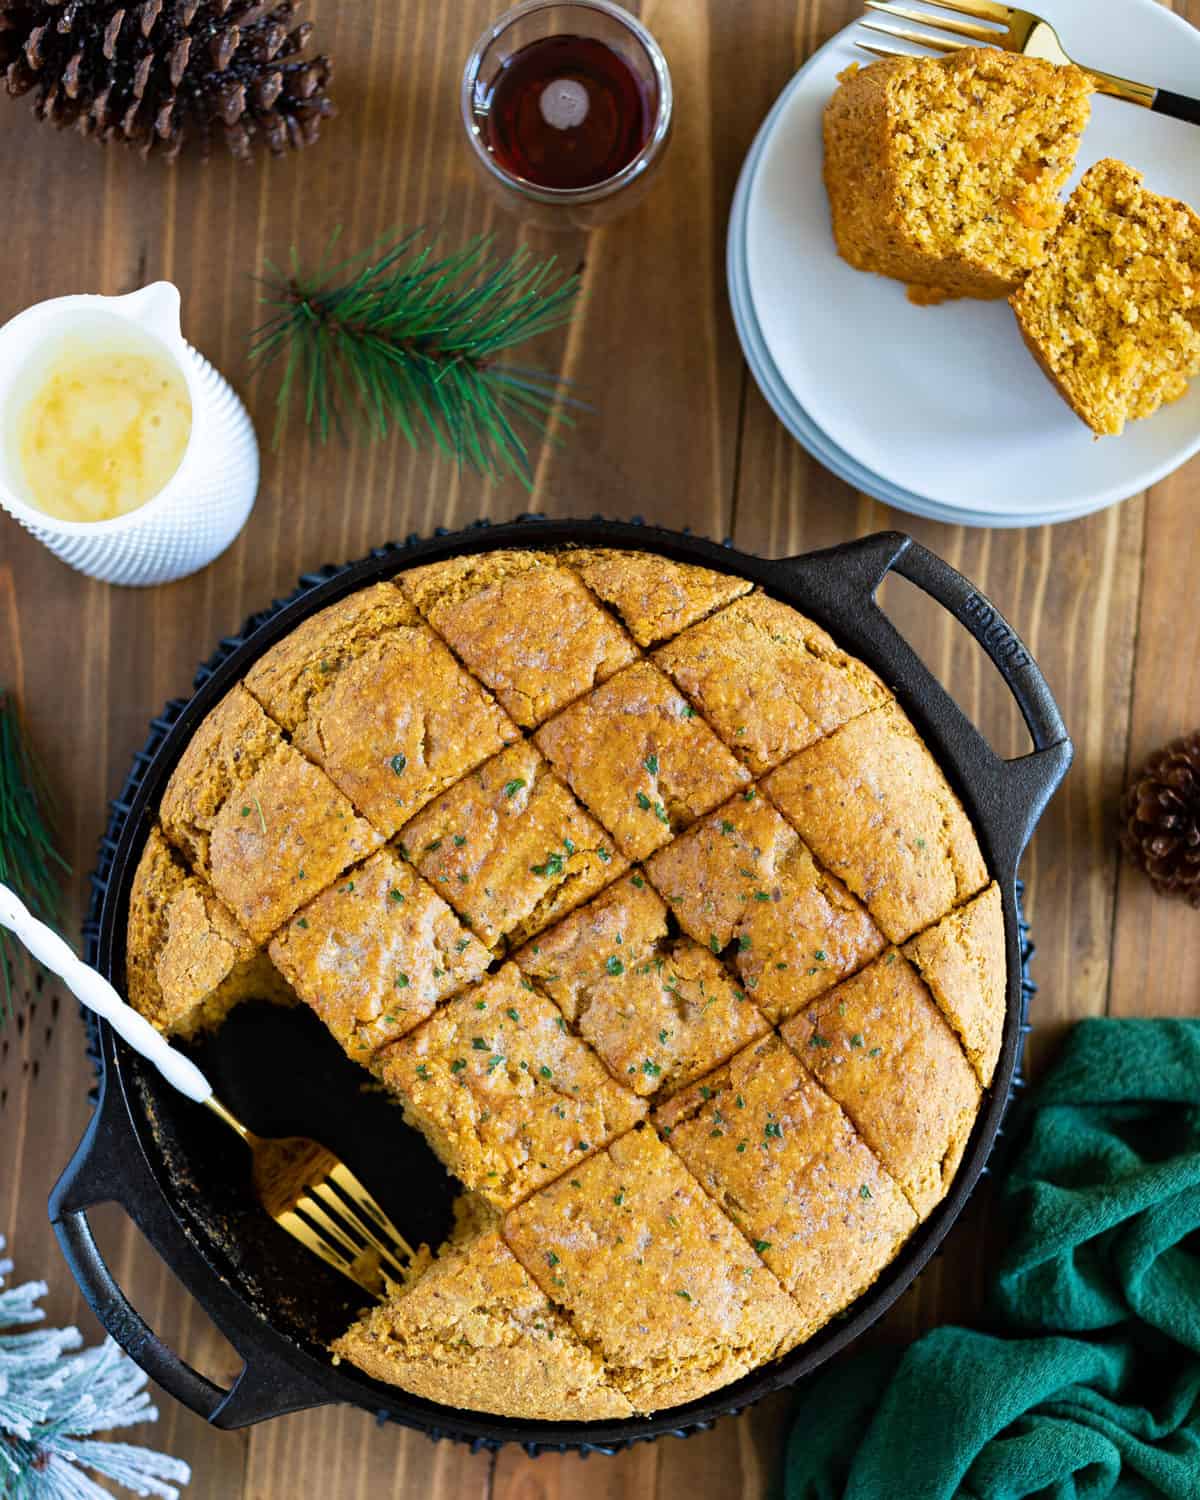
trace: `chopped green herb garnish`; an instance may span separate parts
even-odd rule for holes
[[[832,1046],[831,1040],[823,1035],[814,1031],[810,1039],[810,1046],[821,1048],[828,1048]]]
[[[464,1059],[456,1059],[451,1064],[451,1073],[457,1073],[465,1069],[466,1063]]]
[[[518,792],[527,786],[527,782],[522,778],[515,778],[506,783],[504,790],[504,794],[506,798],[512,798]]]
[[[691,1294],[685,1289],[677,1289],[675,1295],[690,1302],[693,1300]]]
[[[453,842],[456,847],[463,847],[467,841],[465,836],[457,834],[453,835]]]
[[[605,967],[609,975],[618,976],[624,973],[624,965],[621,959],[615,955],[610,955],[606,961]]]
[[[644,759],[643,764],[648,773],[653,776],[658,774],[659,768],[659,762],[656,754],[651,754]]]
[[[814,952],[814,959],[819,963],[825,962],[827,958],[826,951],[819,949]]]
[[[560,875],[564,868],[563,856],[556,852],[549,854],[544,864],[530,867],[532,873],[545,878],[550,878]]]
[[[770,893],[765,891],[756,891],[754,894],[754,900],[761,902],[766,902],[772,900]]]
[[[579,1140],[577,1143],[577,1149],[581,1151],[586,1151],[590,1149],[590,1143],[584,1140]]]
[[[745,951],[751,949],[751,940],[749,936],[744,935],[740,935],[737,940],[737,944],[739,951]]]
[[[417,1064],[416,1071],[416,1076],[422,1080],[426,1080],[430,1077],[426,1063]]]
[[[406,768],[407,764],[407,759],[405,755],[401,753],[397,753],[390,759],[390,765],[393,772],[397,775],[402,774]]]
[[[546,1256],[549,1265],[553,1267],[559,1264],[559,1258],[554,1251],[548,1251]]]
[[[782,1138],[783,1131],[781,1122],[775,1121],[767,1121],[764,1126],[764,1136],[771,1138]]]
[[[397,989],[405,989],[409,987],[410,981],[407,974],[400,972],[397,976],[394,982]]]
[[[861,1048],[864,1044],[864,1040],[861,1033],[857,1032],[852,1034],[849,1039],[849,1044],[851,1048]]]
[[[553,1076],[552,1070],[546,1065],[541,1065],[539,1069],[540,1076],[546,1079],[551,1079]]]
[[[771,1248],[772,1242],[764,1240],[757,1240],[754,1246],[755,1250],[760,1254]]]
[[[472,1046],[473,1050],[486,1051],[490,1050],[488,1040],[478,1037],[472,1038]]]
[[[650,798],[640,791],[636,795],[636,800],[639,807],[643,810],[649,810],[652,804]]]
[[[297,926],[303,929],[307,929],[309,924],[306,918],[302,917],[297,920]]]
[[[661,1075],[662,1069],[654,1060],[648,1058],[643,1061],[642,1067],[642,1071],[646,1076],[658,1078]]]
[[[882,1047],[876,1046],[868,1050],[867,1055],[868,1057],[873,1058],[881,1055]]]
[[[871,1190],[867,1184],[860,1185],[859,1194],[862,1199],[870,1199],[872,1196]]]
[[[727,835],[735,833],[735,824],[727,819],[722,819],[720,824],[721,832]]]
[[[389,892],[390,899],[395,903],[402,904],[405,900],[404,894],[397,889],[393,888]]]
[[[631,882],[635,888],[640,889],[644,888],[645,884],[643,877],[635,873],[631,878]]]

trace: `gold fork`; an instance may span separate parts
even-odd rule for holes
[[[965,40],[951,40],[948,36],[887,27],[864,20],[861,25],[870,32],[946,54],[972,46],[991,45],[1006,51],[1036,57],[1061,65],[1073,62],[1051,24],[1034,13],[991,0],[928,0],[935,8],[974,18],[970,22],[939,16],[927,10],[914,10],[888,0],[864,0],[867,9],[900,21],[927,25]],[[1166,115],[1200,125],[1200,100],[1125,78],[1077,63],[1093,78],[1099,91]],[[880,58],[909,55],[898,49],[859,41],[858,46]]]
[[[414,1253],[370,1193],[334,1154],[313,1141],[299,1137],[272,1139],[258,1137],[215,1098],[210,1082],[191,1060],[171,1047],[144,1017],[123,1001],[105,977],[82,962],[59,935],[32,915],[12,890],[0,882],[0,927],[10,930],[45,968],[59,977],[83,1004],[109,1022],[131,1047],[153,1064],[169,1083],[193,1101],[205,1105],[242,1138],[253,1154],[253,1183],[260,1202],[277,1224],[314,1254],[376,1298],[385,1294],[388,1281],[401,1281]]]

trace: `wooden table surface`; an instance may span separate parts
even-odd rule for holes
[[[764,403],[740,356],[724,284],[724,235],[737,172],[759,122],[795,67],[857,12],[854,0],[647,0],[639,11],[664,45],[676,83],[676,130],[667,161],[648,199],[627,218],[589,237],[539,237],[494,211],[473,173],[457,120],[457,73],[479,29],[500,7],[485,0],[307,0],[319,47],[335,55],[340,113],[317,148],[289,160],[161,167],[39,127],[20,104],[2,99],[5,230],[0,245],[0,322],[35,300],[82,290],[122,293],[160,276],[181,286],[186,335],[242,388],[263,435],[271,428],[271,392],[248,377],[245,334],[259,319],[253,275],[294,246],[315,256],[336,224],[354,248],[395,226],[435,225],[449,246],[482,229],[583,263],[587,300],[569,333],[544,340],[540,354],[595,405],[561,446],[539,452],[532,498],[514,483],[492,487],[401,445],[316,448],[293,421],[277,454],[265,452],[261,497],[238,543],[200,576],[148,591],[116,589],[81,579],[0,514],[0,681],[16,684],[62,804],[62,841],[73,863],[72,910],[77,920],[107,806],[163,700],[187,693],[196,661],[307,568],[360,555],[385,539],[534,508],[557,514],[642,515],[780,556],[891,526],[909,531],[971,576],[1023,633],[1055,690],[1076,743],[1076,765],[1039,829],[1023,865],[1037,950],[1033,1066],[1071,1019],[1092,1014],[1195,1014],[1200,920],[1186,905],[1159,899],[1117,858],[1113,807],[1128,766],[1167,737],[1194,727],[1200,695],[1200,619],[1192,564],[1200,471],[1194,463],[1147,494],[1069,526],[1013,532],[956,529],[893,513],[830,476],[788,437]],[[158,1427],[131,1433],[192,1462],[194,1500],[282,1500],[301,1492],[326,1500],[677,1500],[702,1494],[750,1500],[768,1493],[789,1406],[783,1396],[690,1441],[665,1440],[610,1459],[478,1454],[375,1423],[358,1410],[325,1408],[231,1435],[216,1432],[166,1398]],[[0,1036],[0,1225],[21,1278],[47,1277],[51,1319],[96,1326],[74,1289],[46,1221],[45,1198],[87,1122],[90,1075],[75,1010],[47,989]],[[999,680],[961,628],[904,584],[890,586],[884,602],[1002,754],[1021,753],[1027,739]],[[98,1238],[142,1314],[195,1364],[227,1383],[238,1360],[116,1209],[98,1214]],[[987,1267],[989,1203],[980,1192],[940,1257],[883,1323],[880,1336],[900,1340],[978,1308]],[[1177,11],[1200,24],[1200,0],[1176,0]]]

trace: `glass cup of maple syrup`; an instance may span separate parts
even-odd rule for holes
[[[672,87],[666,60],[656,41],[634,16],[609,0],[526,0],[500,17],[479,39],[465,66],[461,94],[462,118],[473,153],[490,187],[503,204],[527,220],[552,228],[590,228],[609,221],[638,201],[669,142],[672,112]]]

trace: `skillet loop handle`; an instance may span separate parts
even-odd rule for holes
[[[242,1347],[247,1341],[232,1293],[205,1263],[166,1204],[127,1120],[121,1126],[122,1101],[106,1083],[87,1131],[50,1196],[50,1219],[69,1267],[92,1310],[115,1341],[165,1391],[215,1427],[230,1430],[291,1412],[329,1403],[331,1397],[280,1358],[263,1350],[259,1339],[251,1355]],[[118,1202],[244,1360],[243,1370],[227,1390],[194,1369],[167,1345],[131,1305],[100,1253],[89,1223],[87,1209],[106,1202]]]
[[[959,770],[979,825],[988,832],[994,871],[1012,877],[1037,820],[1070,766],[1073,748],[1050,688],[1026,647],[1001,614],[962,574],[910,537],[898,532],[883,532],[840,546],[778,563],[786,579],[800,580],[833,630],[847,643],[874,654],[878,661],[895,666],[897,678],[913,688],[902,705],[916,718],[945,761]],[[892,571],[918,586],[959,621],[986,652],[1017,703],[1033,741],[1034,751],[1007,761],[1000,758],[891,623],[875,601],[876,591]]]

